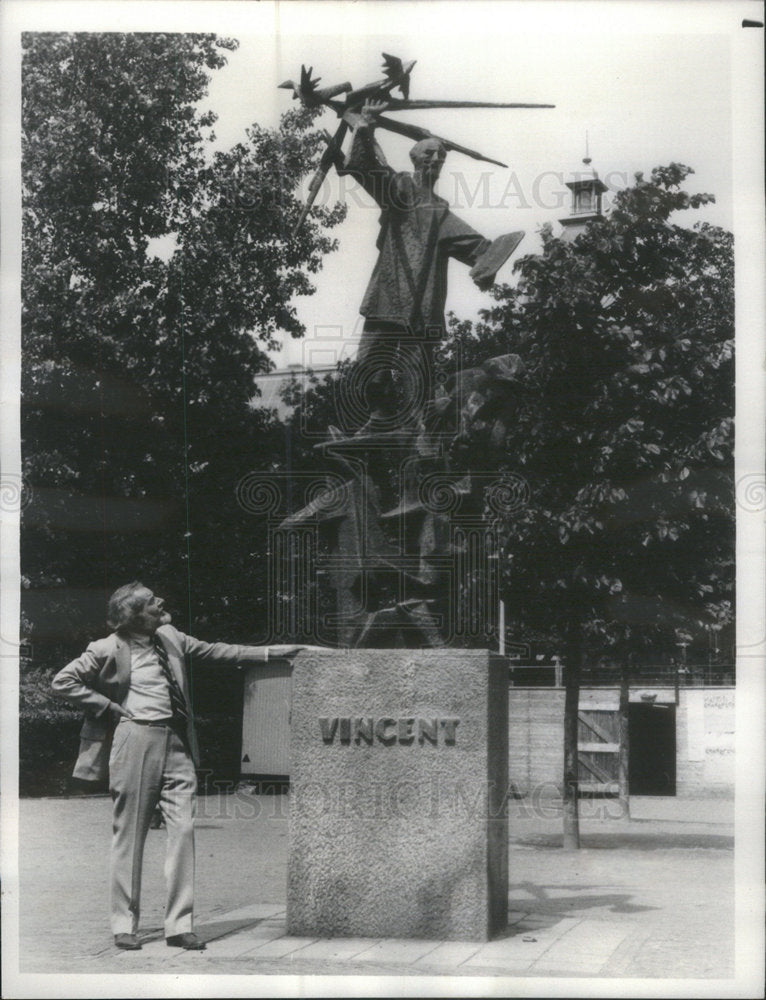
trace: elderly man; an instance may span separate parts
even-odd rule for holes
[[[113,836],[111,850],[111,922],[116,948],[135,951],[142,947],[138,938],[143,849],[153,812],[159,804],[167,827],[165,943],[188,950],[202,950],[204,945],[193,932],[194,834],[193,830],[198,754],[186,668],[187,663],[251,664],[294,655],[299,647],[278,646],[260,647],[202,642],[175,629],[161,599],[137,581],[117,589],[109,601],[108,622],[115,632],[90,644],[82,655],[68,664],[53,679],[53,692],[86,710],[75,777],[92,780],[104,777],[108,759],[109,782],[113,805]],[[109,735],[114,730],[109,753]]]
[[[447,270],[450,257],[472,266],[471,277],[483,289],[491,286],[495,272],[486,268],[481,260],[492,244],[452,213],[447,202],[433,192],[446,158],[446,149],[438,138],[425,138],[409,151],[415,173],[396,172],[389,166],[374,137],[375,119],[386,102],[368,102],[359,113],[347,113],[345,119],[356,129],[348,160],[338,162],[338,173],[352,175],[382,208],[377,246],[379,254],[360,309],[365,321],[356,361],[363,367],[360,384],[364,384],[372,416],[361,432],[389,429],[403,415],[394,390],[391,368],[400,368],[422,404],[431,395],[429,383],[435,349],[445,334],[444,312],[447,293]]]

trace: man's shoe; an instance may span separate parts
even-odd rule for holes
[[[142,946],[135,934],[122,933],[114,935],[114,941],[116,948],[124,950],[141,950]]]
[[[206,946],[204,942],[200,941],[194,933],[182,933],[182,934],[170,936],[166,938],[166,944],[171,947],[178,947],[187,950],[205,950]]]

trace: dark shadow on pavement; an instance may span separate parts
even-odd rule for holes
[[[217,921],[213,923],[195,925],[195,932],[200,939],[204,942],[208,942],[226,937],[258,925],[264,922],[263,918],[259,919],[252,919],[221,921]]]
[[[550,898],[544,901],[536,901],[532,903],[528,900],[511,899],[511,903],[517,910],[523,905],[527,912],[524,923],[531,916],[571,916],[573,912],[604,907],[615,913],[635,913],[659,909],[655,907],[640,905],[630,902],[631,895],[624,893],[607,893],[599,895],[582,895]]]
[[[211,922],[204,924],[195,924],[194,931],[200,940],[206,943],[226,937],[258,925],[265,922],[268,918],[225,920]],[[162,940],[164,936],[163,929],[159,928],[148,928],[139,932],[139,937],[143,945],[157,940]]]
[[[509,889],[509,912],[507,928],[492,939],[499,940],[529,936],[533,941],[535,932],[553,927],[565,918],[575,916],[584,911],[596,908],[605,908],[614,913],[627,914],[659,910],[659,907],[639,905],[631,902],[632,894],[626,893],[602,892],[607,887],[600,885],[540,884],[527,881],[510,884]],[[522,890],[526,895],[521,899],[513,894]],[[603,890],[596,894],[590,894],[590,890]],[[578,893],[565,896],[560,893]],[[551,896],[549,890],[557,895]]]
[[[693,849],[734,850],[734,835],[698,833],[629,833],[622,831],[611,833],[594,833],[580,834],[581,849],[612,850],[628,848],[643,851],[650,851],[668,849]],[[556,848],[561,850],[561,833],[543,834],[524,837],[514,837],[511,842],[511,847]]]

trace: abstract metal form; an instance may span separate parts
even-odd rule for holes
[[[319,89],[320,77],[312,78],[313,67],[301,67],[300,82],[296,84],[291,78],[278,86],[293,91],[293,97],[309,108],[326,107],[336,112],[341,121],[334,135],[327,135],[327,145],[316,172],[309,185],[307,200],[294,230],[298,231],[303,223],[331,166],[336,162],[342,143],[351,124],[347,116],[362,109],[366,102],[385,102],[385,110],[398,112],[413,110],[486,108],[523,109],[553,108],[555,105],[514,102],[486,102],[443,100],[409,100],[410,76],[417,61],[405,63],[398,57],[383,53],[385,77],[355,90],[349,81]],[[503,167],[508,165],[445,138],[438,136],[424,128],[390,118],[378,117],[376,123],[379,128],[419,141],[428,138],[437,138],[447,150],[461,153],[475,159]],[[403,98],[394,98],[391,92],[398,89]]]

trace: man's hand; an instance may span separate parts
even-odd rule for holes
[[[291,659],[305,647],[298,645],[293,646],[285,645],[274,645],[268,647],[268,659]]]
[[[277,659],[291,659],[299,652],[303,650],[316,650],[321,649],[323,650],[327,647],[320,647],[304,645],[273,645],[268,647],[268,660]]]
[[[121,717],[132,719],[132,715],[117,703],[111,702],[109,706],[109,710],[116,721]]]

